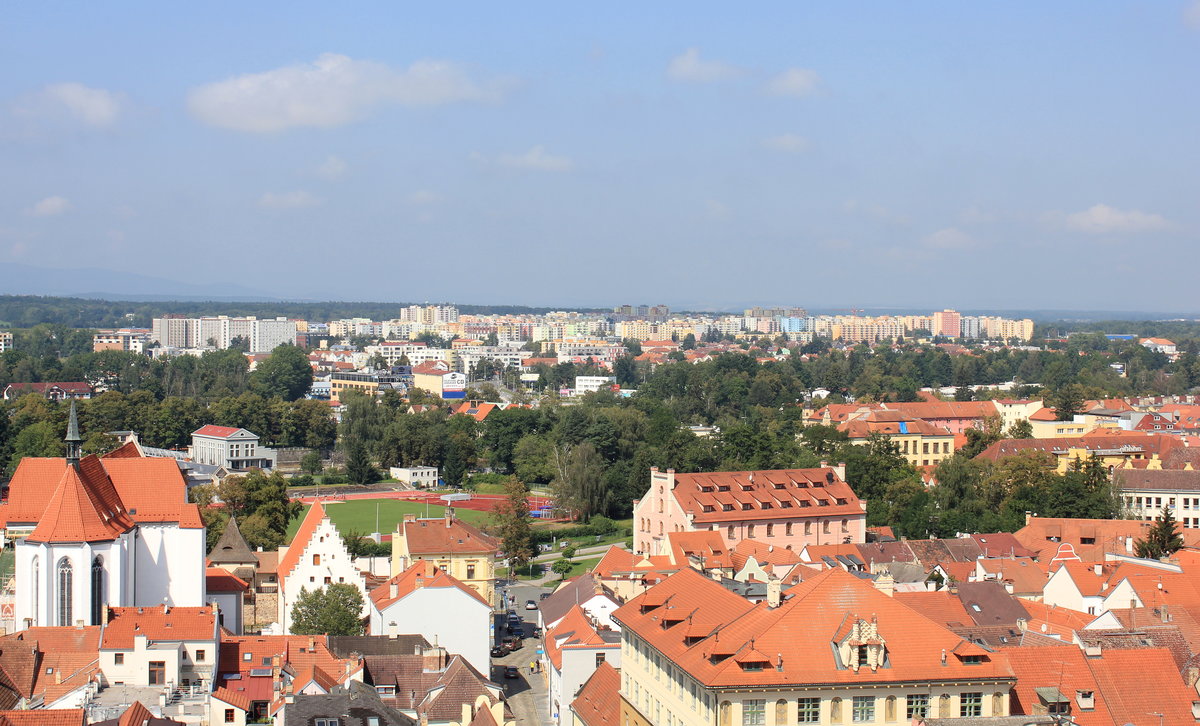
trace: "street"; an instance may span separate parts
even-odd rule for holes
[[[545,673],[530,673],[530,662],[540,663],[541,639],[532,637],[533,629],[538,626],[537,610],[524,610],[526,600],[539,602],[542,594],[552,589],[522,583],[514,584],[510,581],[502,581],[497,588],[512,597],[513,604],[510,609],[522,619],[526,635],[519,650],[500,658],[493,658],[491,679],[505,686],[509,705],[518,724],[540,724],[547,726],[554,723],[549,712],[548,690]],[[504,679],[504,666],[517,666],[520,676],[516,679]],[[497,639],[508,636],[508,627],[497,627]],[[498,611],[507,619],[507,610],[499,607]]]

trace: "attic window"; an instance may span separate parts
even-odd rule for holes
[[[715,508],[711,505],[703,505],[703,512],[713,512]]]
[[[728,485],[720,485],[717,487],[717,491],[722,492],[728,492],[730,489]]]
[[[782,490],[786,488],[786,485],[782,483],[778,483],[774,484],[774,489],[778,490]]]
[[[764,670],[767,664],[761,661],[748,661],[740,664],[743,671],[748,672],[760,672]]]
[[[783,508],[791,508],[792,506],[792,502],[787,500],[785,500],[780,502],[780,507]]]
[[[753,491],[754,488],[753,485],[742,485],[741,489],[743,490],[741,491]]]
[[[750,503],[743,503],[741,507],[743,511],[748,511],[753,509],[753,505]]]
[[[836,500],[838,505],[846,505],[847,503],[847,499],[843,498],[839,498]]]
[[[762,509],[766,510],[767,509],[772,509],[772,504],[769,502],[762,502],[760,505]]]
[[[965,665],[980,665],[984,663],[985,659],[983,655],[972,654],[961,655],[961,662]]]
[[[1081,537],[1079,542],[1083,545],[1093,545],[1097,542],[1095,537]]]
[[[803,501],[800,501],[800,507],[802,508],[806,508],[811,507],[811,502],[805,500],[801,500]]]
[[[726,503],[722,505],[722,510],[725,511],[732,511],[733,507],[732,504]]]
[[[808,488],[808,483],[806,482],[797,482],[796,485],[799,488]]]
[[[248,653],[243,654],[243,661],[248,662],[252,660],[252,653],[246,652]]]
[[[713,487],[709,486],[701,486],[700,491],[704,493],[709,493],[713,492]]]

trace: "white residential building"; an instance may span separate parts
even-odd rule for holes
[[[406,570],[394,576],[370,593],[370,634],[382,636],[416,633],[454,653],[461,655],[481,673],[490,673],[490,646],[493,640],[493,619],[491,606],[478,592],[440,569],[431,561],[419,560]]]

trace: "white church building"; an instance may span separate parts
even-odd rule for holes
[[[141,458],[124,447],[105,457],[83,456],[75,411],[72,404],[64,458],[24,458],[11,479],[8,503],[0,506],[0,524],[7,539],[15,540],[16,596],[14,618],[16,627],[102,625],[106,606],[202,606],[206,604],[205,575],[206,532],[197,505],[188,502],[184,478],[173,459]]]

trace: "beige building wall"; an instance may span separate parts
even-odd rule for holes
[[[868,682],[831,686],[804,686],[749,688],[726,690],[707,687],[676,666],[641,639],[627,630],[623,632],[621,679],[622,712],[632,717],[628,722],[662,726],[742,726],[747,723],[767,726],[791,726],[795,724],[872,724],[883,725],[909,722],[908,699],[913,698],[916,705],[923,697],[928,705],[926,717],[957,718],[978,699],[980,717],[1008,716],[1010,683],[996,680],[951,683],[917,682],[900,685]],[[800,720],[801,699],[815,699],[817,720]],[[856,717],[856,697],[860,706],[870,704],[873,718]]]

